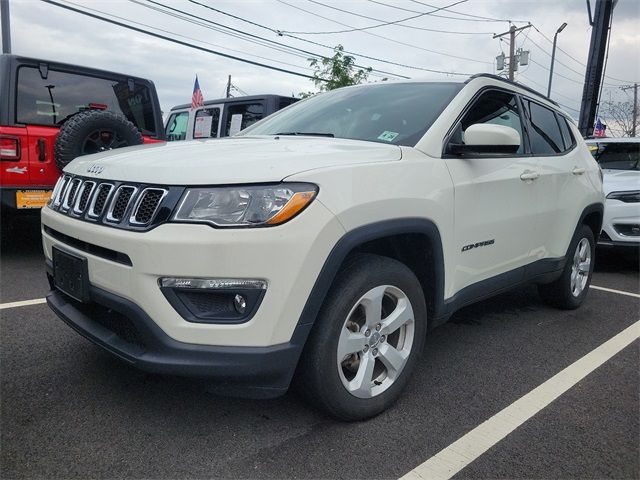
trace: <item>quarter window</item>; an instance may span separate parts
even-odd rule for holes
[[[558,122],[559,122],[562,135],[564,142],[565,147],[565,151],[571,149],[575,143],[575,140],[566,119],[558,114]]]
[[[531,150],[534,155],[544,155],[562,153],[565,149],[563,137],[555,113],[549,109],[531,101],[527,101],[528,107],[528,116],[531,127],[529,135],[531,146]]]

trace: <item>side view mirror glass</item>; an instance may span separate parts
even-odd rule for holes
[[[461,155],[468,154],[515,154],[518,150],[521,144],[521,140],[519,132],[513,128],[504,125],[488,124],[474,124],[470,126],[464,131],[462,144],[450,143],[448,147],[447,152],[451,154]]]

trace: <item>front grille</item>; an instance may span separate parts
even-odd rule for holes
[[[70,215],[77,219],[88,221],[117,228],[139,231],[146,231],[168,220],[172,212],[184,192],[186,187],[160,186],[108,180],[102,181],[95,178],[86,178],[65,174],[55,189],[52,199],[48,207],[63,214]]]
[[[107,221],[118,221],[122,220],[129,204],[133,196],[136,192],[138,188],[131,186],[120,186],[116,192],[108,212],[107,217]]]
[[[131,219],[132,223],[143,225],[148,224],[152,219],[161,201],[167,193],[165,189],[150,188],[143,191],[140,196]]]
[[[83,183],[79,193],[79,197],[75,207],[74,208],[74,213],[78,214],[82,214],[85,210],[87,206],[89,198],[93,192],[93,188],[95,187],[95,182],[87,181]]]
[[[90,209],[89,215],[95,217],[99,217],[103,212],[110,194],[114,187],[113,185],[104,183],[99,186],[96,196],[93,201],[92,207]]]
[[[75,200],[75,196],[78,190],[78,188],[82,182],[82,180],[78,178],[75,178],[71,180],[64,199],[62,207],[64,210],[68,210]]]

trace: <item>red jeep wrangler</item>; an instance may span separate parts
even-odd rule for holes
[[[148,80],[105,71],[12,55],[0,55],[0,187],[2,214],[30,209],[38,209],[46,203],[63,167],[77,156],[125,146],[162,141],[164,134],[161,112],[154,84]]]

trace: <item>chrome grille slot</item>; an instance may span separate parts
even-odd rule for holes
[[[100,216],[103,212],[112,191],[114,187],[114,185],[106,183],[102,183],[97,187],[97,191],[92,200],[89,209],[88,215],[95,218]]]
[[[70,178],[72,178],[66,175],[65,175],[62,180],[59,188],[56,192],[56,194],[53,202],[53,206],[57,208],[58,207],[60,206],[66,192],[66,188],[68,187]]]
[[[132,212],[130,223],[137,225],[145,225],[151,222],[162,200],[167,195],[168,191],[164,189],[154,188],[146,188],[141,193]]]
[[[132,199],[137,191],[137,187],[126,185],[118,187],[110,203],[106,219],[112,222],[118,222],[122,220]]]
[[[82,214],[85,210],[87,206],[89,200],[96,184],[92,181],[85,181],[82,185],[76,196],[77,198],[73,210],[74,214]]]
[[[78,188],[82,182],[82,180],[78,178],[73,178],[69,183],[69,185],[66,190],[63,202],[62,203],[62,209],[66,211],[70,208],[74,201]]]

